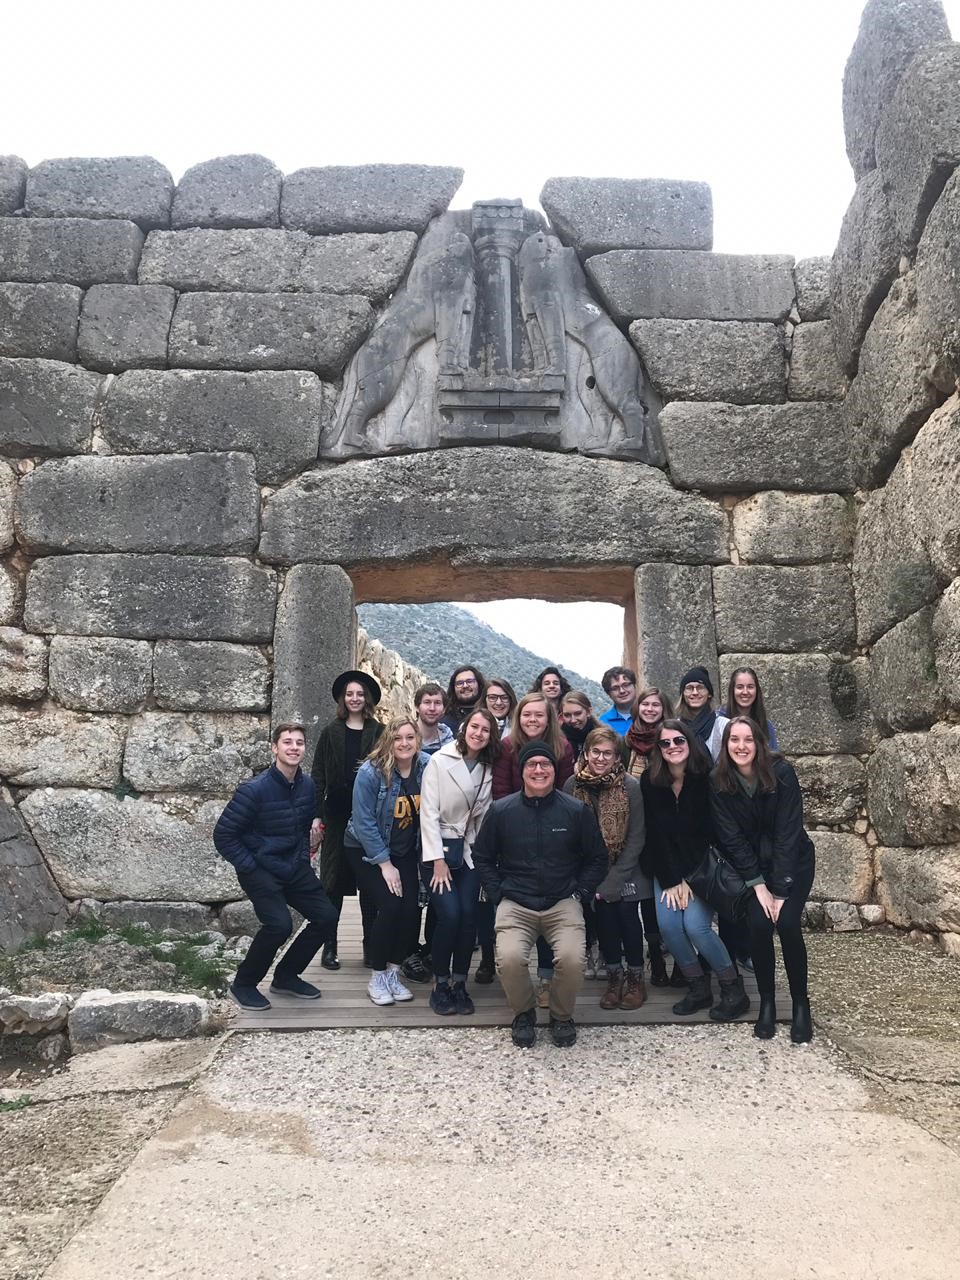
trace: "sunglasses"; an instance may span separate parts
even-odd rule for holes
[[[688,739],[681,735],[669,738],[660,738],[658,744],[661,749],[677,748],[688,745]]]

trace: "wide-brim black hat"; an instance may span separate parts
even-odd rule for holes
[[[340,674],[335,680],[332,687],[332,698],[338,702],[348,683],[355,682],[360,683],[368,692],[374,705],[379,704],[382,696],[382,691],[377,681],[369,673],[359,670],[349,670]]]

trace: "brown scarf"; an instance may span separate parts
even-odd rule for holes
[[[598,778],[591,772],[587,763],[583,762],[575,767],[574,797],[590,806],[597,818],[602,836],[608,850],[611,864],[615,863],[624,848],[629,821],[629,802],[624,783],[624,767],[619,761],[609,772]]]

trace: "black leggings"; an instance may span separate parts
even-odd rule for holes
[[[758,991],[761,996],[772,996],[775,992],[775,961],[773,937],[775,928],[780,937],[781,948],[791,996],[795,1000],[806,999],[808,995],[808,973],[807,952],[801,929],[801,915],[814,880],[815,867],[812,857],[809,869],[798,874],[789,897],[783,903],[776,927],[765,914],[755,895],[750,899],[748,919],[752,954]]]
[[[394,864],[401,876],[402,897],[389,892],[379,865],[362,862],[359,879],[360,891],[366,893],[377,911],[371,926],[366,945],[372,970],[384,970],[388,963],[399,965],[408,957],[410,942],[418,920],[419,861],[414,853],[397,859]]]
[[[644,937],[637,901],[623,901],[609,902],[598,900],[594,905],[598,939],[601,953],[608,968],[620,969],[622,952],[629,967],[642,969],[644,961],[643,947]]]

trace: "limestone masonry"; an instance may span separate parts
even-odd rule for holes
[[[681,670],[703,661],[720,683],[741,663],[758,668],[784,750],[797,764],[819,858],[811,915],[849,928],[878,918],[955,937],[960,931],[960,50],[934,0],[869,0],[844,79],[843,118],[857,185],[832,260],[713,253],[711,190],[700,182],[556,177],[545,184],[541,213],[506,199],[450,211],[461,171],[412,165],[314,168],[284,176],[263,156],[229,156],[195,166],[178,183],[149,157],[47,160],[31,170],[15,156],[0,157],[0,949],[63,923],[83,899],[151,905],[149,918],[225,910],[242,895],[212,846],[211,827],[231,790],[267,760],[270,721],[303,717],[312,743],[330,711],[331,678],[359,660],[377,673],[398,707],[420,675],[357,632],[354,602],[537,596],[622,602],[627,608],[625,651],[647,681],[673,687]]]

